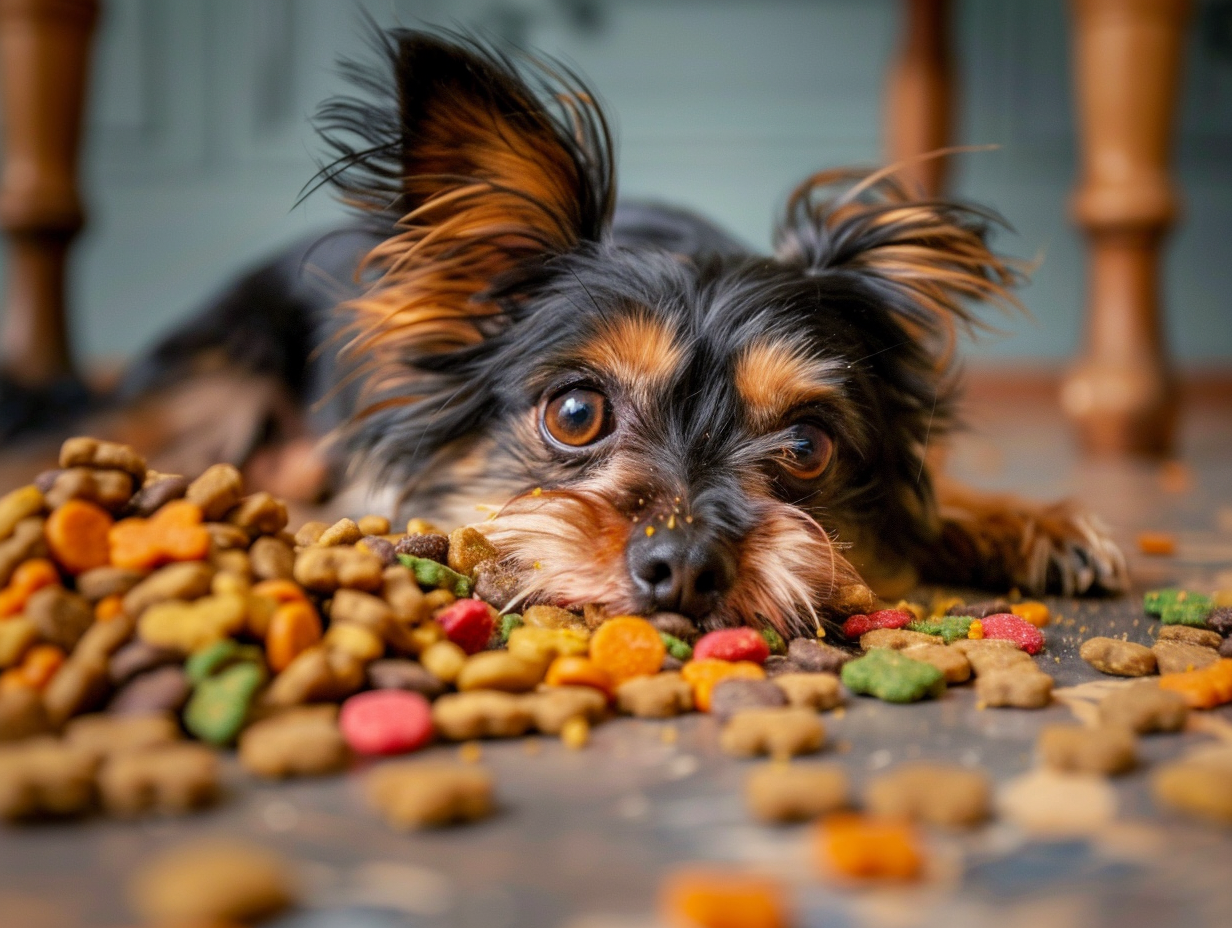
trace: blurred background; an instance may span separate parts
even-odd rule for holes
[[[364,54],[360,9],[382,23],[459,25],[561,57],[583,72],[606,103],[616,129],[621,194],[690,205],[718,219],[754,247],[767,248],[772,221],[792,185],[822,166],[877,163],[881,158],[885,75],[902,26],[898,0],[219,0],[107,0],[102,9],[89,83],[82,174],[88,225],[74,247],[68,280],[75,353],[90,363],[127,358],[208,296],[226,278],[284,242],[339,221],[343,212],[324,192],[291,209],[319,150],[309,119],[319,102],[343,88],[335,60]],[[999,240],[1005,250],[1044,261],[1023,297],[1035,318],[1007,320],[1004,335],[983,337],[973,349],[977,362],[1058,363],[1079,351],[1084,293],[1083,244],[1066,208],[1076,182],[1073,93],[1066,5],[1060,0],[966,0],[953,5],[957,144],[999,144],[999,151],[962,156],[952,167],[951,191],[997,208],[1016,229]],[[1175,175],[1184,196],[1184,220],[1166,245],[1167,339],[1183,366],[1214,366],[1232,357],[1232,1],[1197,3],[1187,39]]]

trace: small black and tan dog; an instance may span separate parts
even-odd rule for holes
[[[916,198],[889,173],[824,172],[806,180],[790,197],[773,256],[755,255],[706,220],[666,207],[617,205],[608,128],[592,97],[571,72],[511,59],[467,38],[395,30],[383,36],[380,65],[350,72],[364,97],[330,101],[320,115],[331,160],[319,176],[366,216],[362,225],[298,249],[252,274],[133,369],[127,391],[146,396],[223,376],[235,402],[206,457],[243,457],[263,441],[296,431],[294,408],[325,407],[325,421],[343,422],[334,446],[352,478],[393,487],[403,511],[449,524],[476,522],[504,551],[526,597],[640,613],[662,610],[686,613],[705,628],[749,622],[802,631],[849,605],[839,601],[863,580],[883,595],[896,595],[921,579],[1040,592],[1116,591],[1126,582],[1122,555],[1089,518],[1064,505],[1043,507],[951,487],[932,472],[929,453],[953,423],[955,337],[982,304],[1011,304],[1018,271],[986,244],[993,215],[959,203]],[[311,285],[314,278],[357,282],[349,292]]]

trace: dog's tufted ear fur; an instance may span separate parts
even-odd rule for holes
[[[418,360],[474,345],[506,322],[506,298],[515,299],[519,283],[554,256],[601,235],[612,213],[611,142],[602,115],[572,73],[532,63],[523,78],[508,57],[469,38],[396,30],[378,37],[383,60],[377,68],[343,65],[352,82],[374,99],[341,98],[328,102],[319,113],[319,127],[334,159],[319,174],[319,182],[335,185],[347,202],[392,224],[392,234],[368,255],[360,270],[369,284],[363,296],[349,304],[357,322],[351,353],[370,362],[380,384],[383,361],[394,359],[404,369]]]
[[[971,309],[972,303],[990,303],[1005,307],[1022,308],[1010,290],[1023,280],[1022,267],[990,250],[987,241],[991,227],[1005,224],[998,216],[982,209],[952,201],[922,199],[894,177],[893,166],[873,173],[844,169],[821,172],[807,179],[790,195],[784,220],[776,231],[775,248],[778,259],[811,275],[842,276],[873,303],[891,312],[917,344],[928,348],[938,369],[947,367],[953,351],[957,328],[981,325]]]

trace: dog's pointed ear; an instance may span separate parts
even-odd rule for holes
[[[972,328],[983,324],[973,311],[974,304],[990,303],[1006,308],[1023,308],[1010,290],[1024,280],[1023,266],[992,251],[987,242],[991,228],[1005,223],[993,213],[958,202],[918,198],[887,169],[870,174],[848,170],[825,171],[808,178],[789,198],[785,219],[776,231],[775,249],[778,259],[811,275],[841,277],[894,315],[917,342],[934,342],[940,366],[949,360],[958,326]]]
[[[502,299],[553,257],[602,235],[612,213],[611,144],[604,118],[578,80],[568,72],[531,64],[531,78],[522,77],[507,57],[472,40],[401,30],[381,35],[384,61],[378,70],[347,66],[349,78],[378,102],[345,98],[326,103],[319,116],[323,136],[335,157],[319,177],[338,188],[347,202],[393,223],[393,234],[370,253],[362,266],[370,287],[351,307],[359,318],[358,353],[391,344],[404,361],[474,345],[502,323]]]

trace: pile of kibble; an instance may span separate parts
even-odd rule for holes
[[[436,741],[462,742],[546,732],[582,749],[592,727],[617,714],[661,719],[699,710],[721,719],[721,748],[734,756],[773,758],[749,776],[745,794],[751,814],[764,823],[820,819],[819,850],[833,871],[851,877],[908,878],[922,865],[910,822],[969,827],[991,816],[991,785],[983,772],[947,765],[904,765],[867,784],[861,816],[849,813],[852,789],[841,766],[780,763],[822,749],[826,735],[819,713],[838,708],[850,692],[901,704],[932,697],[973,679],[981,707],[1039,708],[1051,703],[1053,680],[1036,662],[1051,616],[1041,602],[950,602],[865,609],[842,624],[843,648],[813,637],[785,641],[771,630],[723,629],[702,635],[680,615],[610,616],[598,605],[572,611],[541,603],[501,615],[517,590],[497,551],[475,527],[444,534],[416,519],[400,534],[378,515],[287,530],[287,507],[265,492],[246,494],[237,469],[218,464],[194,480],[152,471],[132,448],[86,437],[65,442],[57,469],[0,498],[0,819],[30,821],[102,812],[119,816],[184,813],[219,801],[219,751],[236,747],[240,766],[264,779],[322,775],[345,770],[356,756],[409,755]],[[1112,775],[1133,767],[1137,734],[1180,729],[1189,711],[1232,702],[1231,609],[1197,592],[1171,590],[1148,595],[1146,607],[1165,624],[1152,648],[1112,639],[1087,641],[1081,655],[1105,674],[1162,674],[1107,696],[1096,727],[1050,726],[1039,738],[1040,758],[1056,770]],[[475,763],[405,761],[375,766],[367,775],[367,796],[393,827],[410,828],[481,819],[494,808],[492,777]],[[1154,795],[1169,808],[1232,822],[1232,777],[1224,766],[1182,760],[1155,772]],[[699,877],[674,889],[699,906],[722,892]]]

